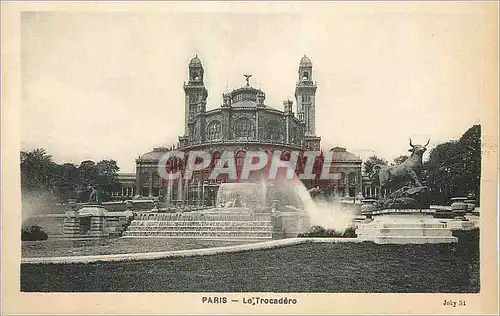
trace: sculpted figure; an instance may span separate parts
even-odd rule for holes
[[[246,79],[246,86],[250,86],[249,81],[250,77],[252,77],[252,75],[250,74],[244,74],[244,76]]]
[[[412,147],[409,150],[411,153],[410,157],[406,159],[403,163],[393,166],[375,165],[373,168],[373,173],[372,177],[379,182],[380,189],[387,188],[395,188],[404,185],[407,181],[412,181],[414,185],[419,187],[422,186],[417,174],[419,173],[422,167],[422,157],[430,140],[424,145],[413,145],[410,137],[409,145]]]
[[[99,203],[98,198],[98,190],[94,187],[96,186],[90,185],[89,188],[91,191],[88,203]]]
[[[375,165],[373,169],[372,179],[379,182],[380,192],[387,188],[393,192],[386,197],[379,199],[375,204],[378,209],[391,209],[428,208],[430,204],[429,197],[429,189],[421,184],[418,175],[422,167],[422,157],[430,140],[424,145],[413,145],[410,138],[410,149],[411,155],[401,164],[393,166]]]

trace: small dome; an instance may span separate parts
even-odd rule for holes
[[[309,58],[305,55],[301,58],[300,62],[300,66],[311,67],[312,67],[312,63],[310,59],[311,58]]]
[[[357,162],[361,162],[361,160],[359,157],[352,153],[347,151],[346,148],[340,147],[335,147],[330,149],[330,152],[332,152],[332,161],[342,161]]]
[[[198,57],[197,55],[193,58],[192,58],[189,64],[189,66],[197,66],[201,67],[202,65],[201,61]]]
[[[149,152],[146,153],[141,156],[140,157],[141,160],[160,160],[161,157],[167,152],[168,152],[168,148],[160,147],[156,148],[154,148],[153,151]]]

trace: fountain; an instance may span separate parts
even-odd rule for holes
[[[299,195],[285,185],[262,181],[258,182],[230,183],[220,184],[216,200],[216,207],[209,209],[188,212],[170,213],[136,213],[134,219],[122,236],[129,238],[154,237],[177,238],[224,239],[238,240],[237,239],[253,240],[272,239],[286,237],[294,237],[308,228],[307,216],[304,211],[304,206]]]
[[[262,179],[254,182],[224,183],[220,185],[216,200],[216,207],[209,209],[188,212],[166,213],[136,213],[133,220],[123,236],[129,238],[154,237],[179,238],[231,239],[259,240],[296,237],[301,233],[305,232],[313,225],[318,225],[341,232],[352,226],[356,213],[343,207],[339,198],[329,201],[314,201],[305,186],[297,177],[291,180],[280,180],[270,181]]]

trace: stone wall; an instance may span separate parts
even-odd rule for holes
[[[109,212],[105,209],[99,206],[89,206],[76,210],[68,210],[66,213],[66,217],[64,223],[64,235],[67,237],[117,237],[121,236],[129,224],[133,217],[132,211],[116,212]]]

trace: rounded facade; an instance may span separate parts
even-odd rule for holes
[[[156,197],[170,204],[192,204],[200,206],[214,205],[220,183],[236,181],[223,174],[213,181],[207,178],[223,152],[232,151],[234,154],[238,180],[246,151],[262,151],[270,155],[278,151],[286,161],[290,151],[320,151],[320,138],[314,134],[314,96],[316,89],[315,83],[304,87],[304,78],[297,84],[296,93],[298,116],[293,111],[293,102],[289,100],[283,101],[283,111],[267,105],[264,91],[251,87],[249,81],[250,75],[245,75],[247,81],[245,86],[223,94],[222,103],[218,108],[206,110],[206,101],[208,94],[203,81],[203,67],[199,58],[195,57],[189,63],[189,81],[184,84],[185,98],[185,130],[175,148],[156,148],[152,151],[144,154],[137,159],[136,192],[145,197]],[[321,154],[314,163],[313,173],[317,175],[316,179],[303,181],[306,187],[323,186],[342,187],[342,194],[355,196],[361,189],[361,160],[347,151],[337,150],[333,156],[333,164],[331,170],[339,175],[336,180],[323,181],[319,179],[322,163],[331,156]],[[191,179],[167,181],[158,176],[158,162],[165,153],[173,149],[183,151],[186,155],[192,150],[209,152],[212,160],[208,168],[194,173]],[[172,159],[167,162],[167,168],[182,170],[185,161]],[[305,56],[300,60],[299,68],[312,66],[311,60]],[[306,159],[299,156],[297,171],[304,170]],[[312,69],[308,69],[307,80],[312,80]]]

